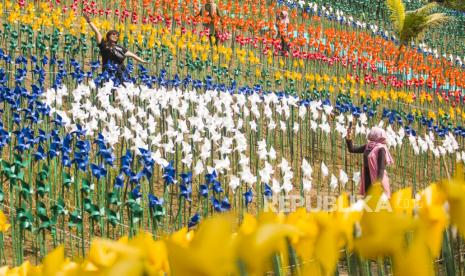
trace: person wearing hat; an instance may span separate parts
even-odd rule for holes
[[[115,30],[108,31],[104,40],[98,29],[93,22],[92,22],[87,14],[84,14],[84,17],[94,32],[96,36],[96,38],[102,59],[102,72],[108,71],[111,75],[111,71],[109,69],[109,64],[116,66],[115,76],[118,81],[123,85],[126,68],[124,64],[125,57],[130,57],[142,63],[148,63],[146,61],[130,51],[123,47],[117,44],[119,37],[119,32]]]

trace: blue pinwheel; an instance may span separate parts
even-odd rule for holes
[[[142,197],[142,194],[140,190],[140,185],[136,185],[136,186],[131,192],[131,194],[133,198],[134,199],[136,200]]]
[[[189,220],[188,224],[188,228],[191,228],[197,225],[200,221],[200,217],[199,213],[195,213]]]
[[[90,164],[92,175],[96,177],[98,180],[102,177],[105,177],[107,173],[107,171],[102,163],[100,166],[92,163],[93,164]]]
[[[200,196],[205,197],[207,197],[209,193],[208,186],[206,184],[202,184],[200,185],[199,186],[199,192]]]
[[[151,208],[155,208],[157,206],[162,206],[164,202],[163,198],[159,198],[153,195],[154,194],[149,194],[148,197],[149,203],[149,207]]]
[[[192,183],[192,172],[187,172],[189,173],[183,173],[180,175],[182,184],[187,185],[191,185]]]
[[[38,161],[42,160],[46,158],[46,155],[42,146],[40,145],[39,145],[36,153],[34,153],[34,157],[36,161]]]
[[[132,175],[131,174],[131,164],[133,160],[132,157],[131,152],[128,150],[127,150],[125,155],[121,157],[121,170],[119,170],[123,172],[128,176]]]
[[[221,202],[221,207],[223,211],[229,211],[231,207],[229,200],[227,197],[224,197],[222,201]]]
[[[245,201],[246,207],[252,202],[253,196],[252,190],[250,188],[242,195],[244,195],[244,199]]]
[[[114,188],[120,189],[124,187],[124,175],[125,174],[121,173],[117,175],[115,179]]]
[[[220,182],[216,180],[214,180],[212,186],[212,190],[216,193],[218,194],[224,192],[224,191]]]
[[[163,169],[163,177],[165,184],[166,185],[170,185],[176,183],[176,175],[175,170],[173,166],[173,161],[169,161],[171,162],[166,166]]]
[[[272,197],[273,193],[271,187],[267,184],[265,182],[264,187],[263,195],[267,198],[268,198],[268,199]]]
[[[186,199],[187,201],[191,201],[192,190],[191,185],[180,184],[180,197],[182,197]]]

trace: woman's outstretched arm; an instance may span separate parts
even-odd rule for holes
[[[347,128],[346,144],[349,152],[352,153],[362,153],[365,151],[366,147],[366,145],[354,147],[352,141],[352,123],[350,123],[348,129]]]
[[[132,51],[127,51],[125,54],[126,57],[130,57],[138,61],[138,62],[145,63],[143,64],[147,63],[148,63],[148,62],[141,58],[137,55],[131,52]]]
[[[101,34],[98,29],[93,22],[92,23],[88,15],[84,13],[83,16],[86,20],[88,24],[89,24],[96,36],[97,43],[100,44],[103,38]]]
[[[365,151],[366,145],[358,146],[354,147],[351,139],[346,139],[346,144],[349,152],[352,153],[363,153]]]

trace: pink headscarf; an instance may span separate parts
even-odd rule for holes
[[[370,151],[368,158],[368,165],[370,172],[371,181],[373,184],[378,174],[378,165],[377,163],[379,150],[384,148],[386,164],[389,165],[393,164],[393,159],[386,145],[386,132],[381,128],[377,127],[373,127],[368,135],[368,143],[365,148]],[[383,177],[381,181],[385,194],[390,198],[390,188],[389,179],[386,172],[384,172]],[[363,196],[366,193],[365,188],[365,184],[364,177],[362,177],[362,184],[360,187],[360,192]]]

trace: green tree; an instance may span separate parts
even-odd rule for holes
[[[390,13],[390,18],[394,26],[394,29],[398,37],[400,43],[399,48],[399,53],[396,60],[396,64],[399,61],[402,48],[412,41],[418,40],[426,31],[435,27],[449,20],[449,18],[443,13],[432,13],[432,10],[439,5],[436,3],[430,3],[418,9],[410,11],[405,11],[405,6],[402,0],[387,0],[386,3]]]

